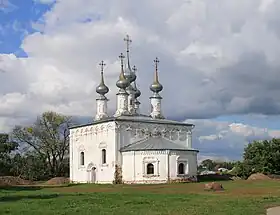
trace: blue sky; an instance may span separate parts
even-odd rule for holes
[[[4,0],[5,5],[0,11],[1,30],[0,37],[0,53],[14,53],[20,57],[25,57],[26,55],[20,47],[22,41],[26,34],[30,34],[34,32],[34,30],[32,27],[32,23],[38,21],[46,11],[50,9],[52,5],[37,3],[33,0],[10,0],[7,6],[7,1]]]
[[[215,120],[220,121],[234,122],[239,123],[248,124],[252,126],[264,128],[277,129],[279,129],[280,127],[279,120],[280,120],[279,116],[268,116],[260,117],[249,115],[232,115],[230,116],[221,116],[216,118]]]

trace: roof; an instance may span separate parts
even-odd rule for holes
[[[73,126],[69,127],[70,129],[82,127],[87,126],[94,125],[106,122],[114,121],[123,122],[136,122],[149,123],[162,124],[166,124],[184,126],[194,126],[193,124],[189,124],[187,123],[170,120],[164,119],[153,119],[152,117],[145,115],[140,114],[140,115],[131,115],[115,117],[110,117],[99,120],[94,121],[91,123],[84,124],[78,125]]]
[[[136,142],[122,148],[121,149],[120,151],[122,152],[133,151],[138,151],[157,150],[170,150],[189,151],[197,151],[199,150],[191,149],[186,147],[175,143],[169,140],[162,137],[148,137],[148,138]]]

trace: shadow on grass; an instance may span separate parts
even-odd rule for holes
[[[233,176],[229,174],[209,174],[207,175],[199,175],[197,176],[198,182],[202,182],[217,181],[230,181],[234,180],[232,178]]]
[[[26,191],[30,190],[30,191],[34,190],[38,190],[42,189],[47,188],[69,187],[83,185],[81,184],[62,184],[54,185],[40,184],[36,184],[34,185],[22,185],[0,186],[0,193],[2,190],[19,191]]]
[[[21,200],[26,199],[39,199],[37,200],[45,199],[49,199],[56,198],[62,195],[58,194],[44,194],[40,195],[36,194],[38,195],[9,195],[0,197],[0,202],[12,202]]]
[[[0,192],[3,191],[16,191],[14,192],[23,191],[34,191],[42,189],[42,187],[38,186],[1,186],[0,188]]]

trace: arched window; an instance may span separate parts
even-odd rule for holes
[[[180,163],[178,167],[178,174],[185,174],[185,165],[182,163]]]
[[[84,161],[84,152],[80,152],[80,165],[82,165],[83,166],[85,162]]]
[[[150,163],[148,164],[147,165],[147,174],[154,174],[154,165]]]
[[[102,164],[106,164],[106,150],[104,149],[102,149]]]

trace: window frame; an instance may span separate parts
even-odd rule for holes
[[[84,167],[85,165],[85,155],[84,151],[80,151],[79,156],[80,160],[79,158],[79,162],[80,166]]]
[[[187,158],[182,158],[179,157],[177,158],[177,162],[176,166],[177,164],[176,168],[177,166],[176,170],[177,168],[176,172],[178,177],[180,177],[188,175],[189,171],[188,160]],[[182,163],[184,166],[184,174],[180,174],[179,171],[179,165]]]
[[[142,173],[144,178],[159,177],[160,175],[159,168],[160,162],[157,158],[153,157],[144,157],[143,160]],[[148,164],[152,164],[154,168],[154,173],[152,174],[147,174],[147,166]]]
[[[155,167],[153,163],[147,163],[146,168],[146,175],[154,175],[155,169]],[[150,172],[151,169],[151,174]]]
[[[185,175],[186,169],[185,163],[181,162],[179,162],[178,164],[178,168],[177,172],[178,170],[178,175]],[[181,167],[182,166],[184,167]]]
[[[101,163],[102,165],[106,165],[107,163],[107,153],[106,149],[103,148],[101,151]]]

